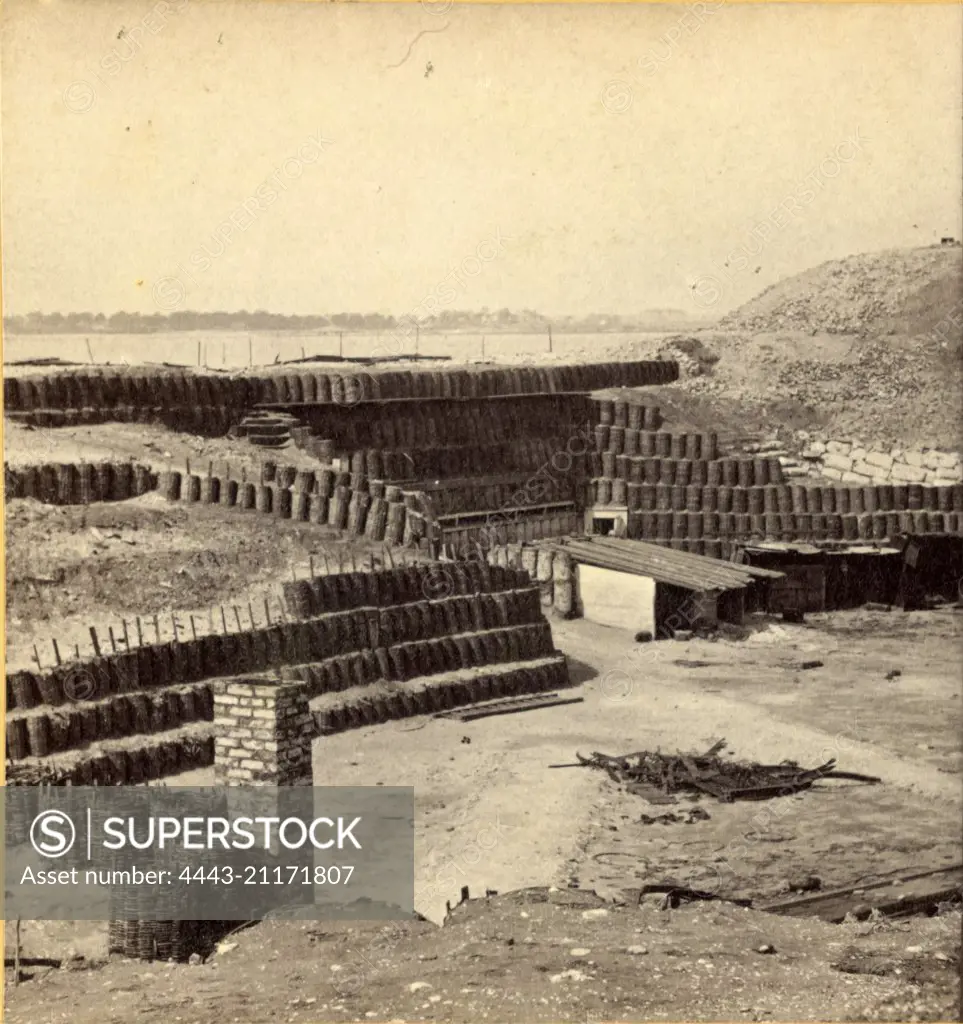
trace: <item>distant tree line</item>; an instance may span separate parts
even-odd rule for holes
[[[3,317],[4,330],[11,334],[142,333],[226,330],[315,332],[320,331],[383,332],[417,324],[422,331],[439,332],[475,331],[546,332],[549,328],[560,333],[594,333],[676,329],[688,326],[693,321],[680,310],[652,310],[635,317],[596,314],[550,318],[529,309],[514,312],[506,308],[493,311],[484,308],[480,311],[445,310],[436,315],[415,321],[411,318],[371,313],[338,313],[330,315],[284,315],[265,311],[209,312],[178,311],[167,314],[144,314],[121,311],[108,315],[88,312],[54,313],[34,312]]]

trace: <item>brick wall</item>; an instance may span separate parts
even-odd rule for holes
[[[313,722],[309,708],[306,684],[298,682],[279,682],[264,677],[227,679],[216,684],[214,694],[215,759],[215,785],[308,786],[312,784],[311,753]]]

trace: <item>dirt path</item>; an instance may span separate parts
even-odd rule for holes
[[[775,892],[786,875],[818,865],[825,876],[843,882],[862,873],[895,869],[924,856],[935,865],[962,858],[958,823],[963,800],[959,775],[942,771],[959,756],[959,737],[943,751],[944,763],[930,750],[904,755],[882,735],[879,717],[864,719],[890,653],[873,649],[886,640],[871,634],[851,643],[846,654],[826,654],[838,662],[828,675],[847,703],[831,722],[812,722],[819,714],[789,703],[756,703],[746,687],[773,699],[798,693],[800,673],[786,667],[810,656],[815,634],[806,627],[778,627],[777,643],[662,642],[644,651],[621,632],[581,621],[553,624],[557,646],[578,661],[595,665],[599,673],[581,687],[584,703],[461,724],[431,718],[356,731],[320,740],[315,747],[316,785],[379,783],[416,786],[419,817],[416,894],[419,910],[437,921],[466,884],[473,894],[578,879],[581,885],[609,890],[637,884],[640,874],[657,881],[681,870],[704,885],[710,879],[723,891]],[[882,787],[824,781],[816,790],[780,801],[779,814],[760,817],[759,805],[706,803],[710,822],[630,830],[619,842],[636,861],[624,872],[601,868],[592,856],[612,846],[612,837],[628,817],[665,812],[618,793],[605,776],[582,769],[552,769],[548,765],[573,761],[575,751],[702,750],[722,736],[739,758],[775,763],[789,757],[811,767],[836,756],[841,768],[884,778]],[[907,676],[904,686],[923,686],[955,708],[960,690],[951,648],[944,648],[924,680]],[[935,614],[917,636],[917,654],[930,649],[944,626]],[[917,737],[939,736],[947,717],[938,701]],[[675,661],[716,660],[716,678],[694,678],[694,670]],[[735,846],[751,830],[762,838]],[[731,696],[724,691],[726,677],[735,679]],[[898,726],[899,710],[890,711],[891,725]]]

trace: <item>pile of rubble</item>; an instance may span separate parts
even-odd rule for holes
[[[643,751],[617,756],[594,752],[587,759],[576,753],[579,766],[603,770],[616,782],[626,784],[628,791],[659,803],[672,802],[665,800],[679,793],[705,793],[725,802],[741,799],[762,799],[795,793],[809,788],[817,781],[831,777],[878,783],[878,778],[841,772],[836,769],[834,759],[814,769],[804,769],[794,762],[787,760],[776,766],[722,759],[718,756],[727,744],[721,739],[702,755],[670,755],[657,752]]]
[[[856,255],[837,261],[830,261],[775,285],[721,320],[720,327],[754,332],[793,331],[847,334],[925,333],[929,326],[921,318],[929,315],[933,307],[931,289],[946,284],[949,301],[958,293],[961,270],[961,249],[957,246],[933,246]]]

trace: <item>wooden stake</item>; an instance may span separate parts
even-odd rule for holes
[[[159,617],[156,613],[153,617],[153,622],[155,634],[155,642],[160,643]]]
[[[122,619],[123,627],[123,636],[125,647],[128,652],[130,651],[128,624],[126,619]]]
[[[117,648],[116,644],[113,630],[112,626],[108,626],[108,631],[112,649],[113,654],[117,652]]]
[[[325,571],[325,575],[330,574],[330,569],[326,550],[323,554],[324,565]]]
[[[314,578],[314,565],[313,554],[309,556],[309,578],[312,579]]]
[[[239,632],[243,632],[243,628],[241,622],[241,620],[237,606],[232,606],[234,613],[235,618]]]
[[[178,628],[177,623],[176,616],[174,612],[172,612],[171,615],[174,638],[175,642],[179,642]]]
[[[256,628],[256,623],[254,615],[252,603],[248,600],[248,608],[251,621],[251,625],[252,629]]]
[[[34,653],[34,657],[38,667],[38,670],[42,668],[41,662],[38,650],[35,643],[33,646]]]
[[[193,639],[196,640],[197,638],[197,633],[193,614],[189,616]]]
[[[138,640],[138,647],[143,646],[143,641],[142,626],[141,621],[139,615],[136,619],[136,624]]]
[[[219,606],[220,608],[221,617],[223,632],[226,635],[228,631],[226,621],[225,611],[223,606]]]
[[[55,656],[57,666],[61,666],[62,661],[58,645],[56,638],[52,638],[52,644]]]
[[[80,659],[80,655],[79,644],[75,644],[75,656],[78,660]]]
[[[268,597],[264,597],[264,607],[268,626],[272,625],[271,624],[271,620],[270,611]]]

